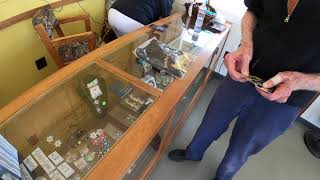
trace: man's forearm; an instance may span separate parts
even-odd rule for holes
[[[298,78],[298,90],[307,90],[320,92],[320,73],[312,74],[307,74],[299,73],[301,74],[301,78]]]
[[[241,46],[251,48],[253,47],[253,42],[252,38],[253,34],[253,31],[256,25],[257,21],[257,19],[255,15],[250,11],[246,11],[242,19],[241,27],[242,31],[242,35]]]

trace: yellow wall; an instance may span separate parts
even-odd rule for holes
[[[24,91],[43,79],[57,70],[56,66],[34,30],[30,19],[20,22],[0,31],[0,108],[19,95]],[[30,9],[46,4],[46,1],[42,0],[30,0],[26,1],[18,0],[10,0],[4,3],[0,3],[0,21],[9,17],[13,16]],[[94,19],[94,20],[100,24],[94,23],[91,19],[91,23],[94,31],[100,33],[102,27],[101,23],[103,22],[105,14],[105,0],[84,0],[79,3],[88,12],[89,12]],[[57,17],[64,17],[84,13],[77,3],[74,3],[63,7],[62,12],[55,12]],[[84,26],[82,22],[73,24],[62,26],[65,34],[70,34],[84,31]],[[34,61],[44,56],[47,60],[48,66],[38,71]],[[53,2],[58,0],[50,0],[49,2]],[[60,8],[55,10],[61,10]]]

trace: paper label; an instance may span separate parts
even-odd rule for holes
[[[35,149],[32,153],[33,157],[38,161],[38,163],[42,162],[43,160],[47,158],[46,156],[40,148],[39,147]]]
[[[94,86],[89,88],[91,97],[94,99],[95,99],[101,95],[102,95],[102,92],[99,86],[100,85],[96,85]]]
[[[55,180],[65,180],[65,179],[62,175],[58,170],[53,171],[51,174],[49,174],[50,179]]]
[[[64,159],[55,151],[49,155],[48,156],[51,161],[57,166],[58,165],[62,162],[63,162]]]
[[[46,171],[47,174],[49,174],[56,169],[56,168],[52,162],[47,158],[45,158],[40,164],[42,168]]]
[[[98,81],[99,80],[95,79],[93,81],[87,84],[87,87],[90,88],[94,86],[98,85]]]
[[[34,159],[33,159],[31,155],[28,156],[28,157],[23,160],[23,161],[25,165],[29,170],[31,172],[38,167],[38,165]]]
[[[67,178],[69,178],[75,171],[65,162],[62,163],[62,164],[57,167],[60,172]]]
[[[33,179],[23,163],[22,163],[18,166],[20,167],[21,179],[24,180],[33,180]]]

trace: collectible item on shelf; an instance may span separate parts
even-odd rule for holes
[[[127,85],[122,82],[118,80],[114,80],[116,81],[113,81],[110,87],[111,91],[117,95],[117,96],[122,97],[126,96],[126,95],[132,91],[132,87],[129,85]]]
[[[35,146],[39,141],[39,139],[37,135],[35,134],[34,134],[27,139],[27,140],[29,144]]]
[[[86,160],[82,157],[75,162],[74,163],[75,166],[81,171],[85,170],[88,166],[87,161],[84,161]]]
[[[46,140],[48,143],[52,143],[54,141],[54,137],[52,136],[48,136],[46,139]]]
[[[62,143],[60,140],[58,140],[54,142],[54,145],[56,148],[61,147]]]
[[[21,177],[20,169],[19,164],[18,153],[16,149],[1,135],[0,136],[0,179],[10,178],[11,179],[20,179]]]
[[[182,51],[172,48],[158,40],[155,37],[147,41],[138,47],[134,52],[137,57],[144,60],[149,63],[154,67],[160,70],[164,71],[168,74],[179,78],[183,78],[188,69],[191,64],[191,61],[187,54]]]
[[[54,152],[48,155],[48,157],[56,166],[60,164],[60,163],[64,161],[64,160],[60,154],[58,152],[54,151]]]
[[[259,88],[260,89],[265,92],[270,94],[274,92],[275,88],[274,87],[272,88],[264,88],[263,86],[264,80],[263,80],[260,78],[255,76],[249,75],[248,77],[241,74],[243,77],[247,79],[247,81],[248,81],[255,85],[255,87]]]
[[[61,173],[57,170],[54,171],[50,174],[49,175],[50,179],[57,180],[64,180],[65,179]]]
[[[150,27],[151,28],[156,31],[163,32],[165,32],[167,30],[168,26],[169,25],[164,25],[158,26],[160,25],[151,24]]]
[[[57,169],[67,178],[68,178],[74,174],[75,172],[70,165],[69,165],[65,162],[64,162],[58,166]]]
[[[76,151],[72,150],[68,152],[67,152],[64,157],[65,161],[68,163],[72,163],[76,161],[78,157],[78,153]]]
[[[94,160],[95,156],[96,153],[94,152],[90,152],[92,153],[88,153],[88,154],[84,156],[84,159],[88,162],[90,162]]]
[[[160,71],[160,73],[157,72],[155,76],[156,84],[159,86],[163,86],[165,87],[173,81],[175,79],[172,76],[166,75],[164,71]]]
[[[70,148],[75,148],[81,144],[87,141],[89,138],[88,132],[85,130],[78,130],[72,134],[68,137],[68,139],[67,143]]]
[[[148,98],[148,97],[143,95],[139,95],[139,94],[135,92],[131,92],[131,93],[124,97],[123,96],[123,101],[121,102],[123,105],[136,112],[142,112],[146,109],[144,109],[141,111],[142,108],[145,104]]]
[[[141,79],[141,80],[152,87],[157,88],[157,83],[156,85],[155,77],[154,77],[150,75],[146,75],[146,76]]]
[[[21,179],[26,180],[33,180],[33,179],[29,172],[23,163],[22,163],[19,165],[21,174]]]
[[[86,100],[95,113],[97,118],[103,118],[106,113],[106,112],[108,105],[108,100],[107,87],[104,79],[95,75],[89,74],[88,74],[81,80],[80,81],[80,94],[85,97]]]
[[[143,66],[144,74],[145,74],[151,70],[152,68],[152,66],[150,64],[143,60],[138,58],[138,60],[137,60],[140,65],[141,63],[142,68]]]
[[[108,152],[111,146],[111,142],[110,141],[107,137],[103,129],[98,129],[98,130],[91,132],[90,135],[92,145],[96,147],[94,148],[98,150],[93,155],[94,156],[92,157],[93,159],[95,154],[100,157],[101,157],[106,153]],[[89,161],[90,159],[90,157],[85,157],[84,160]],[[89,154],[91,155],[93,154]]]

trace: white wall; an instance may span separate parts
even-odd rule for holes
[[[318,98],[317,98],[315,102],[303,113],[301,117],[305,119],[312,124],[320,128],[320,97]]]
[[[243,15],[246,10],[246,8],[243,2],[243,0],[224,0],[222,1],[212,1],[211,3],[214,8],[219,12],[217,13],[221,13],[225,16],[226,20],[232,23],[232,27],[224,49],[220,58],[217,64],[215,71],[225,76],[227,74],[227,70],[223,64],[223,55],[224,55],[226,51],[231,52],[237,49],[241,39],[241,19]]]

